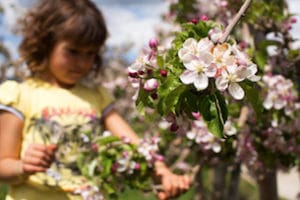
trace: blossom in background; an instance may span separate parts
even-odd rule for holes
[[[145,138],[141,140],[138,146],[138,148],[137,150],[139,154],[143,155],[148,162],[150,164],[154,162],[156,160],[163,160],[163,157],[156,152],[160,149],[159,148],[158,145],[160,141],[160,138],[158,137],[154,137],[150,139]]]
[[[138,165],[139,164],[132,160],[132,156],[131,152],[123,152],[122,155],[122,157],[117,160],[116,163],[117,169],[116,167],[117,172],[125,172],[129,174],[132,174],[135,169],[140,169],[137,167]]]
[[[104,196],[100,193],[99,188],[94,186],[85,186],[75,190],[74,193],[74,194],[78,194],[81,195],[82,199],[85,200],[104,200]]]
[[[219,153],[221,150],[221,146],[217,140],[217,139],[208,129],[206,124],[201,117],[200,118],[194,121],[192,126],[191,130],[186,133],[186,137],[190,140],[196,141],[194,142],[198,144],[205,150],[211,150],[216,153]]]
[[[279,110],[284,109],[286,115],[290,116],[293,113],[300,108],[300,104],[296,101],[298,101],[298,97],[297,92],[294,87],[294,85],[292,81],[283,77],[282,75],[265,75],[262,80],[265,84],[267,88],[267,93],[264,100],[263,105],[265,109],[269,110],[273,108],[276,110]]]
[[[224,125],[224,133],[229,136],[232,136],[237,134],[237,129],[234,125],[234,124],[231,119],[227,119]]]

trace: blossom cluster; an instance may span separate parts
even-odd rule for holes
[[[284,109],[285,114],[288,116],[292,116],[292,114],[300,108],[300,105],[298,101],[298,93],[293,82],[291,80],[287,79],[281,75],[273,75],[267,74],[263,76],[262,80],[265,85],[266,85],[267,91],[263,104],[264,108],[268,110],[272,109],[279,110]]]
[[[260,77],[255,74],[258,72],[257,64],[253,63],[251,59],[239,43],[232,39],[227,42],[220,42],[223,38],[223,32],[220,25],[206,19],[199,21],[182,24],[182,30],[177,33],[170,46],[160,45],[159,41],[155,39],[150,39],[148,49],[144,50],[128,68],[128,75],[133,87],[138,88],[137,95],[133,96],[139,110],[149,107],[158,111],[162,116],[166,117],[172,114],[177,117],[183,114],[193,120],[192,112],[199,112],[203,117],[205,123],[208,123],[208,130],[218,137],[223,136],[223,130],[227,117],[227,108],[226,101],[228,94],[232,96],[234,100],[242,100],[253,83],[259,81]],[[176,123],[173,123],[172,129],[176,129]],[[215,114],[207,114],[213,110]]]
[[[221,151],[221,146],[219,138],[218,138],[209,131],[205,123],[201,117],[200,114],[192,124],[192,128],[186,133],[186,137],[190,140],[196,141],[195,142],[195,143],[201,146],[204,151],[212,150],[213,152],[218,153]]]
[[[57,121],[60,117],[65,115],[65,111],[61,113],[43,116],[42,118],[33,120],[34,126],[39,131],[36,137],[43,137],[43,142],[57,145],[57,150],[54,163],[46,172],[48,176],[55,180],[57,185],[63,182],[68,181],[62,172],[66,166],[70,167],[75,176],[80,175],[82,183],[78,185],[74,181],[74,187],[69,191],[81,195],[83,199],[103,199],[103,196],[115,195],[127,186],[137,189],[150,189],[152,168],[155,161],[160,160],[164,160],[162,156],[158,154],[159,147],[158,146],[160,140],[158,137],[141,140],[140,144],[132,144],[129,138],[125,137],[120,138],[112,135],[109,131],[103,131],[99,126],[99,122],[96,118],[86,114],[78,115],[70,114],[77,121],[83,121],[84,124],[67,125],[61,124]],[[87,187],[81,187],[82,184]]]
[[[255,75],[257,71],[257,67],[244,52],[242,52],[236,44],[232,45],[228,43],[218,44],[214,44],[213,40],[206,37],[198,41],[193,38],[189,38],[183,43],[183,47],[179,50],[178,54],[186,69],[180,76],[180,80],[185,84],[193,84],[197,90],[204,90],[208,88],[209,84],[209,78],[215,79],[216,88],[221,91],[228,90],[231,95],[234,99],[243,99],[245,94],[239,83],[247,79],[251,81],[258,81],[259,77]]]
[[[209,86],[209,80],[213,79],[218,90],[223,92],[228,89],[229,92],[233,98],[239,100],[244,98],[245,93],[239,83],[247,79],[253,82],[257,82],[260,78],[256,74],[258,70],[256,64],[254,64],[246,53],[242,51],[237,43],[231,44],[227,42],[220,44],[218,42],[223,33],[219,30],[214,28],[209,31],[209,36],[203,38],[198,41],[194,38],[189,38],[184,41],[181,48],[178,51],[178,56],[184,67],[184,70],[179,78],[185,84],[193,84],[198,91],[206,90]],[[159,81],[156,77],[147,78],[153,74],[153,70],[158,70],[156,55],[157,57],[166,52],[164,51],[160,51],[157,40],[151,39],[149,43],[151,50],[139,56],[133,64],[128,67],[129,76],[134,86],[139,88],[140,79],[145,79],[142,86],[145,91],[152,92],[159,87]],[[167,77],[168,71],[165,69],[160,69],[160,75],[163,77]]]

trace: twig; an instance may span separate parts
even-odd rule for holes
[[[249,111],[248,107],[244,106],[243,106],[241,110],[239,119],[238,120],[238,125],[239,127],[243,127],[247,119]]]
[[[219,41],[220,43],[224,43],[227,39],[229,35],[242,16],[243,16],[249,6],[251,2],[251,0],[246,0],[242,6],[239,11],[235,16],[233,19],[228,25],[225,30],[223,35]]]
[[[178,164],[179,163],[183,162],[187,157],[190,153],[190,149],[183,149],[183,150],[180,154],[180,155],[173,165],[170,167],[172,169],[170,170],[174,170]]]

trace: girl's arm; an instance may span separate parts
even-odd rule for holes
[[[22,164],[19,158],[19,154],[21,147],[21,135],[23,126],[23,122],[19,118],[12,114],[7,112],[0,113],[0,179],[6,181],[10,181],[14,179],[22,174]]]
[[[190,178],[187,176],[183,176],[177,175],[172,173],[168,167],[163,162],[157,161],[155,164],[155,171],[157,178],[159,178],[161,183],[163,187],[163,191],[159,192],[158,195],[159,199],[162,200],[168,199],[169,197],[173,197],[188,189],[190,185]],[[104,120],[104,124],[107,130],[108,130],[114,135],[120,137],[125,136],[129,138],[133,143],[138,144],[139,142],[139,138],[132,128],[128,124],[114,109],[105,116]]]
[[[20,154],[22,142],[22,132],[24,124],[23,121],[13,114],[8,112],[2,112],[0,115],[0,180],[10,183],[18,183],[21,177],[37,172],[45,171],[50,165],[52,161],[54,155],[54,151],[55,147],[48,147],[43,145],[35,144],[29,145],[22,159],[20,159]]]

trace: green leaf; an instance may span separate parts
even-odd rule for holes
[[[143,115],[145,114],[145,108],[147,107],[151,107],[151,108],[153,107],[153,103],[151,99],[150,100],[149,92],[146,91],[142,89],[140,89],[138,95],[138,97],[136,101],[136,106],[138,111]]]
[[[101,163],[103,168],[103,170],[101,174],[103,177],[106,177],[111,174],[111,170],[112,164],[113,161],[110,159],[103,159]]]
[[[169,94],[165,99],[165,104],[168,105],[166,110],[165,113],[169,113],[170,111],[174,113],[176,113],[176,111],[181,110],[180,107],[181,107],[179,103],[178,103],[180,98],[182,94],[185,90],[186,89],[185,85],[180,85],[180,86],[173,90],[169,92]]]
[[[94,176],[94,173],[98,163],[97,160],[98,159],[94,159],[91,163],[89,163],[88,171],[88,175],[91,177]]]
[[[220,120],[224,126],[225,121],[226,122],[228,115],[228,109],[224,96],[221,95],[219,91],[215,91],[214,95],[215,101],[215,102],[217,109]]]
[[[110,195],[114,194],[115,192],[116,194],[116,191],[111,185],[107,183],[103,183],[103,185],[104,191]]]
[[[100,145],[105,145],[113,142],[118,141],[121,139],[115,136],[106,136],[108,137],[103,137],[97,140],[97,143]]]
[[[207,124],[209,131],[215,135],[217,137],[222,137],[223,133],[224,122],[227,118],[227,110],[226,106],[223,105],[224,103],[222,99],[215,94],[213,95],[206,95],[201,99],[200,108],[200,112],[203,117],[204,120]]]
[[[164,64],[164,60],[162,56],[158,56],[156,57],[157,61],[157,65],[161,68],[163,68]]]
[[[241,87],[244,89],[247,101],[249,101],[251,104],[254,110],[259,121],[261,120],[261,118],[263,110],[263,105],[261,99],[259,95],[259,89],[258,89],[254,87],[253,88],[253,84],[241,83]]]
[[[180,87],[182,85],[178,78],[172,75],[170,75],[167,80],[163,83],[161,85],[158,89],[158,93],[159,99],[158,106],[157,104],[158,112],[162,115],[166,115],[171,109],[169,106],[170,102],[169,104],[168,100],[172,100],[173,106],[175,105],[179,97],[172,98],[170,97],[170,93],[175,92],[172,94],[178,95],[178,93],[176,93],[181,91],[176,91],[176,88]]]

